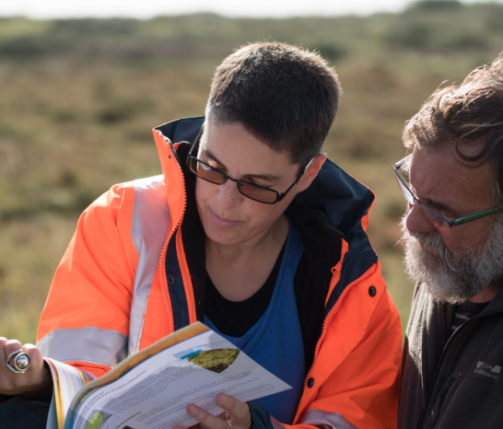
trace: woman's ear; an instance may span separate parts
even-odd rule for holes
[[[299,185],[298,192],[301,192],[305,190],[310,186],[312,182],[316,177],[321,169],[327,157],[327,153],[320,153],[315,157],[308,163],[300,180]]]

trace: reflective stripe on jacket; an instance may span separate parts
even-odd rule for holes
[[[191,118],[166,124],[153,131],[162,166],[163,175],[117,185],[94,202],[80,217],[76,231],[56,272],[40,322],[37,343],[44,355],[81,367],[100,376],[130,354],[143,349],[183,325],[197,321],[197,306],[183,244],[181,223],[186,209],[185,185],[174,142],[193,139],[201,125],[203,118]],[[303,394],[293,424],[330,428],[396,428],[397,396],[397,383],[401,354],[401,332],[400,319],[382,278],[379,263],[365,232],[374,195],[332,163],[327,162],[309,189],[295,198],[301,204],[323,206],[331,224],[345,234],[340,260],[332,269],[330,284],[325,301],[325,321],[317,342],[313,364],[307,375]],[[178,262],[170,275],[166,274],[165,264],[168,243]],[[362,206],[357,217],[348,207],[357,202]],[[272,418],[273,426],[282,426]]]

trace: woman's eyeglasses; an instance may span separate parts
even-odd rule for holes
[[[246,197],[258,202],[266,204],[274,204],[282,200],[287,194],[298,182],[311,163],[312,159],[309,163],[293,183],[288,188],[285,192],[280,193],[275,190],[250,182],[243,180],[232,178],[224,172],[211,166],[205,162],[192,155],[196,147],[198,147],[199,140],[202,134],[202,128],[192,146],[187,158],[187,165],[190,171],[202,179],[214,184],[221,185],[228,180],[235,182],[240,193]]]

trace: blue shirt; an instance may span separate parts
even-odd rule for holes
[[[274,417],[281,422],[288,424],[292,423],[302,394],[305,375],[304,351],[294,289],[294,279],[298,264],[303,253],[303,243],[297,228],[290,226],[284,253],[274,290],[269,306],[258,322],[241,337],[237,338],[221,334],[209,319],[205,316],[205,324],[216,332],[220,334],[269,371],[290,385],[292,389],[256,400]]]

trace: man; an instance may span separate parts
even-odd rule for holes
[[[153,130],[164,175],[115,186],[87,209],[79,220],[76,232],[57,271],[40,322],[37,349],[28,349],[37,363],[37,352],[102,375],[127,355],[143,349],[177,329],[199,320],[223,335],[293,388],[246,404],[224,395],[218,395],[215,402],[228,412],[217,418],[191,403],[186,411],[207,428],[270,428],[293,424],[339,428],[386,428],[396,426],[397,381],[401,344],[401,330],[398,315],[380,274],[380,265],[364,231],[373,199],[372,193],[329,161],[320,150],[334,118],[340,93],[338,77],[320,56],[292,46],[275,43],[261,43],[244,46],[224,60],[215,73],[204,118],[192,118],[168,123]],[[17,392],[41,390],[47,382],[18,388]],[[5,357],[21,345],[5,343]],[[4,370],[14,384],[19,377]]]
[[[441,428],[486,429],[503,427],[503,211],[503,56],[499,56],[490,67],[477,68],[458,86],[449,86],[434,93],[406,125],[404,137],[405,146],[413,151],[411,155],[395,165],[397,180],[409,204],[403,223],[406,265],[411,276],[417,281],[407,333],[402,368],[399,413],[399,428]]]

